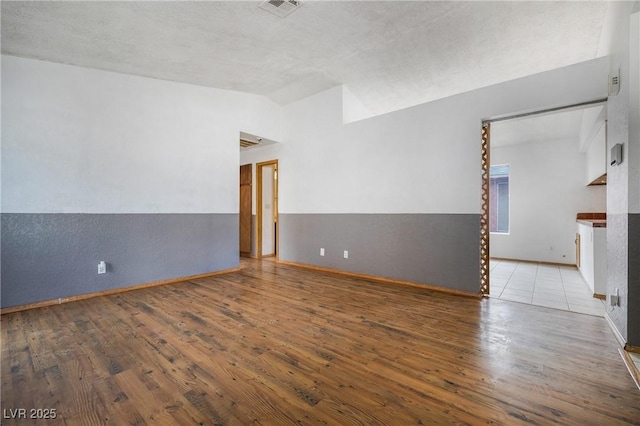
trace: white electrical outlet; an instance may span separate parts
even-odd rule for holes
[[[347,259],[348,259],[349,253],[349,252],[345,250],[344,253],[344,258]]]
[[[325,250],[324,248],[320,248],[320,256],[325,256]]]
[[[100,261],[98,265],[98,274],[105,274],[106,272],[106,265],[105,261]]]

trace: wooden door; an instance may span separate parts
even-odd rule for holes
[[[252,230],[252,165],[248,164],[240,167],[240,191],[239,234],[240,238],[239,243],[240,251],[240,255],[251,256],[252,242],[251,238]]]

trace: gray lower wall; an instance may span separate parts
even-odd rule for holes
[[[24,214],[2,213],[1,218],[2,237],[1,242],[1,307],[8,307],[96,292],[150,282],[216,271],[235,267],[239,265],[238,214]],[[107,274],[97,275],[97,266],[100,259],[108,263]]]
[[[479,237],[480,215],[472,214],[279,214],[280,260],[302,263],[346,271],[420,283],[469,292],[480,293],[479,266]],[[349,251],[349,259],[343,259],[344,249]],[[325,248],[325,257],[320,256],[320,248]]]
[[[628,281],[628,343],[633,346],[640,347],[640,214],[629,214],[628,222],[629,226],[628,241],[629,246]]]
[[[624,339],[628,342],[629,340],[627,324],[629,309],[628,284],[629,283],[628,266],[629,244],[628,246],[629,214],[615,214],[607,213],[607,275],[606,284],[607,298],[606,309],[608,315]],[[620,301],[620,305],[612,307],[609,302],[610,295],[615,294],[615,289],[619,289]]]

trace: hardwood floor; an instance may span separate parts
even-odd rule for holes
[[[259,261],[242,258],[242,270],[225,275],[2,315],[2,392],[3,424],[74,425],[191,425],[301,425],[518,424],[568,424],[587,425],[640,424],[640,394],[617,352],[617,344],[603,318],[494,299],[478,300]],[[15,419],[23,407],[27,416],[44,414],[30,409],[55,409],[55,420]]]

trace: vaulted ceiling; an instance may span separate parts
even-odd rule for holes
[[[263,95],[280,104],[286,104],[337,85],[343,85],[373,115],[383,113],[497,83],[596,58],[609,7],[609,2],[543,2],[373,1],[308,1],[287,17],[281,18],[260,9],[257,1],[156,2],[96,2],[20,1],[2,2],[2,53],[6,54]]]

